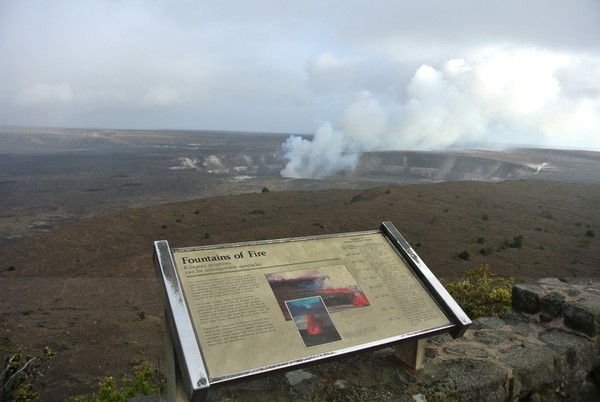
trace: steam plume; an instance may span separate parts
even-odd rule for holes
[[[361,92],[338,119],[337,128],[329,122],[323,124],[310,141],[293,135],[282,146],[287,164],[281,176],[303,178],[319,178],[354,169],[362,151],[396,149],[414,149],[427,150],[451,147],[496,147],[503,145],[541,146],[567,148],[600,148],[600,84],[594,82],[582,88],[581,82],[574,78],[579,74],[577,61],[564,56],[536,51],[505,51],[487,50],[470,59],[456,59],[446,62],[439,69],[426,65],[419,67],[402,93],[403,102],[382,102],[369,92]]]
[[[332,175],[340,171],[353,169],[358,161],[359,154],[352,151],[355,147],[347,136],[340,131],[335,131],[330,123],[324,123],[317,131],[312,141],[296,136],[292,136],[287,139],[282,146],[285,156],[288,162],[285,168],[281,171],[281,175],[285,177],[308,178],[321,178]]]

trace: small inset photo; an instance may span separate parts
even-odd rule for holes
[[[300,299],[285,301],[286,306],[306,347],[311,347],[342,340],[324,303],[320,296],[314,296]]]

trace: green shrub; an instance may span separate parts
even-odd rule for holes
[[[591,238],[592,238],[596,235],[595,234],[594,230],[590,230],[592,229],[585,231],[585,236]]]
[[[467,251],[463,251],[457,255],[458,258],[462,260],[469,260],[470,256],[470,255]]]
[[[463,280],[448,283],[445,287],[455,300],[472,319],[483,316],[501,316],[507,313],[511,307],[512,288],[516,281],[513,277],[506,278],[497,276],[490,272],[490,267],[484,264],[477,268],[465,272]]]
[[[484,248],[482,248],[479,250],[479,254],[482,255],[486,256],[491,254],[492,253],[492,249],[488,247]]]
[[[145,361],[133,367],[133,378],[129,377],[124,377],[121,382],[121,386],[119,386],[116,380],[110,376],[105,377],[99,384],[98,394],[92,397],[78,396],[73,399],[73,402],[124,402],[134,397],[147,395],[166,394],[166,378],[159,368],[155,368],[149,363]]]
[[[504,240],[499,249],[502,250],[502,249],[511,248],[522,248],[523,246],[523,241],[524,237],[523,235],[514,236],[512,241],[506,240]]]
[[[56,354],[48,347],[45,348],[41,356],[31,356],[25,353],[20,349],[10,353],[4,358],[4,364],[1,368],[0,375],[0,401],[33,401],[39,398],[40,394],[35,390],[31,381],[35,378],[42,375],[38,369],[47,361],[53,358]]]
[[[510,244],[509,242],[509,247],[516,248],[522,248],[524,236],[522,235],[517,236],[513,237],[513,240]]]

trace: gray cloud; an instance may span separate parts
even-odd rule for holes
[[[334,1],[284,2],[272,0],[214,2],[210,1],[60,1],[4,0],[0,4],[0,125],[47,125],[149,128],[228,129],[313,133],[328,120],[332,131],[351,136],[361,120],[347,111],[364,104],[366,116],[374,113],[373,103],[377,104],[385,121],[384,133],[410,123],[402,120],[411,104],[411,81],[423,63],[439,71],[447,60],[462,58],[472,63],[489,48],[530,49],[559,54],[569,58],[568,68],[557,69],[552,75],[558,80],[562,100],[597,96],[600,90],[598,71],[600,24],[600,4],[596,1],[511,1],[494,2],[392,1]],[[461,92],[466,97],[475,90]]]

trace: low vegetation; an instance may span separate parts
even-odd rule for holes
[[[479,253],[481,255],[486,256],[491,254],[493,250],[490,247],[480,248]]]
[[[462,280],[448,283],[445,287],[455,300],[472,319],[483,316],[501,316],[507,313],[511,307],[512,288],[516,281],[513,277],[506,278],[498,276],[492,273],[488,265],[481,265],[479,267],[466,271]]]
[[[135,397],[161,394],[162,395],[166,394],[166,389],[167,383],[166,378],[158,366],[156,367],[145,361],[134,366],[132,372],[133,376],[127,376],[122,379],[119,385],[117,380],[109,376],[104,378],[99,384],[99,389],[97,394],[91,397],[85,396],[78,396],[73,399],[73,402],[125,402]]]
[[[21,402],[34,401],[40,397],[39,391],[35,390],[33,383],[36,378],[43,375],[39,370],[44,363],[53,358],[55,354],[50,348],[46,347],[43,351],[41,355],[33,356],[26,353],[20,349],[7,354],[4,360],[0,375],[0,402],[17,401]]]
[[[519,248],[519,249],[523,247],[523,243],[524,237],[523,235],[514,236],[512,240],[504,240],[500,247],[499,246],[499,250],[502,250],[508,248]]]
[[[458,259],[466,261],[469,260],[470,256],[470,254],[466,251],[461,251],[457,256]]]

